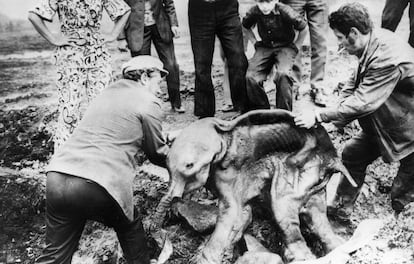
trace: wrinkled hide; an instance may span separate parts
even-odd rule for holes
[[[247,202],[270,189],[271,205],[276,220],[286,235],[286,246],[285,258],[289,261],[313,258],[299,230],[299,211],[308,201],[315,205],[307,210],[311,218],[316,218],[319,222],[314,231],[325,237],[329,247],[336,247],[340,242],[333,233],[326,218],[324,200],[315,198],[312,195],[323,189],[333,172],[341,172],[351,178],[339,159],[326,131],[320,126],[307,130],[296,127],[290,112],[282,110],[256,110],[243,115],[232,121],[225,121],[213,118],[202,119],[185,128],[172,145],[167,160],[167,164],[171,178],[169,190],[158,206],[155,219],[159,219],[160,226],[173,197],[180,197],[185,193],[196,189],[209,183],[219,199],[219,214],[214,232],[196,259],[196,263],[221,263],[224,250],[240,239],[251,220],[251,209]]]

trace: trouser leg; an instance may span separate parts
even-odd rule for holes
[[[275,53],[276,67],[276,73],[274,81],[276,85],[276,108],[281,109],[292,111],[292,106],[293,100],[292,96],[294,83],[298,82],[294,80],[292,67],[295,61],[297,50],[292,47],[279,48]]]
[[[353,205],[363,184],[365,178],[367,166],[380,156],[380,152],[377,144],[374,140],[374,137],[362,132],[347,142],[342,154],[342,159],[343,163],[359,187],[353,187],[344,176],[338,185],[334,203],[340,206],[348,207]]]
[[[163,63],[165,69],[170,73],[166,77],[167,86],[169,98],[172,107],[177,108],[181,107],[180,89],[180,85],[179,66],[176,60],[173,40],[172,39],[168,42],[163,41],[156,26],[152,30],[152,40],[157,51],[158,55],[160,59]]]
[[[257,47],[255,53],[249,62],[249,65],[246,76],[246,83],[247,93],[249,100],[249,104],[251,109],[270,109],[270,104],[266,93],[263,87],[263,82],[265,81],[275,62],[275,60],[272,54],[272,49],[261,47]]]
[[[405,9],[409,1],[410,0],[386,0],[386,1],[382,14],[382,20],[381,27],[393,31],[395,31],[397,27],[400,22]]]
[[[188,10],[190,31],[192,51],[193,51],[195,68],[195,84],[194,107],[194,115],[201,117],[205,117],[214,116],[215,112],[215,96],[211,76],[211,68],[214,49],[215,35],[215,12],[213,3],[195,0],[189,0],[189,6]]]
[[[246,89],[245,77],[248,63],[244,51],[242,27],[238,12],[238,1],[232,0],[228,0],[226,1],[218,1],[216,5],[217,19],[216,33],[221,43],[225,57],[227,61],[229,80],[231,96],[234,107],[241,112],[247,111],[248,107],[248,99]]]
[[[310,37],[311,51],[311,85],[324,80],[325,72],[325,68],[327,57],[327,44],[326,37],[328,33],[328,7],[327,0],[313,0],[309,2],[306,8]]]
[[[151,32],[151,28],[155,26],[154,24],[154,26],[144,27],[144,31],[143,42],[141,49],[142,50],[136,51],[132,51],[131,49],[131,56],[134,57],[141,55],[151,55],[151,38],[152,34]]]
[[[397,212],[402,211],[405,205],[409,203],[414,201],[414,153],[406,157],[400,161],[400,166],[397,175],[394,180],[392,185],[391,192],[392,208]]]
[[[74,253],[77,249],[79,240],[83,230],[86,220],[80,215],[71,213],[66,202],[66,192],[67,190],[65,182],[66,179],[60,175],[55,173],[51,176],[48,172],[46,198],[46,246],[41,255],[36,261],[36,263],[49,264],[55,263],[70,264]]]
[[[410,30],[409,41],[408,41],[410,45],[414,48],[414,0],[411,0],[410,3],[409,12],[409,16]]]

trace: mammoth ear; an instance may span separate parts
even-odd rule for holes
[[[227,144],[223,137],[224,136],[221,136],[220,143],[217,151],[213,158],[213,163],[218,163],[222,161],[225,156],[227,152]]]

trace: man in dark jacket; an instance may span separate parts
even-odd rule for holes
[[[169,98],[173,110],[179,113],[184,113],[185,111],[181,104],[180,91],[179,67],[176,60],[174,48],[173,37],[179,37],[179,31],[177,17],[173,0],[125,0],[127,4],[131,7],[131,14],[125,28],[125,32],[127,43],[133,57],[139,55],[151,55],[151,41],[153,42],[159,57],[169,74],[166,78]]]
[[[155,95],[160,89],[161,74],[166,74],[161,61],[151,56],[137,56],[123,66],[124,78],[111,85],[92,101],[79,125],[71,136],[53,156],[47,170],[46,203],[46,247],[36,263],[56,263],[69,264],[78,245],[86,220],[95,220],[114,228],[128,264],[150,264],[144,229],[134,207],[132,184],[136,174],[134,158],[139,150],[143,150],[154,164],[165,166],[165,159],[169,149],[162,133],[161,121],[163,116],[159,100]]]
[[[359,66],[354,76],[342,91],[339,105],[324,110],[303,112],[297,115],[295,120],[297,124],[308,128],[313,126],[317,122],[333,122],[338,125],[343,125],[353,120],[358,120],[362,131],[348,142],[343,151],[342,158],[345,165],[358,184],[359,188],[354,188],[344,181],[339,184],[335,201],[335,206],[341,208],[344,218],[348,215],[364,181],[366,167],[381,155],[385,162],[400,161],[400,167],[393,183],[391,193],[392,207],[397,212],[401,211],[406,204],[414,201],[414,51],[408,44],[401,40],[392,32],[385,30],[373,32],[373,25],[365,6],[355,3],[345,5],[329,16],[329,23],[340,44],[351,54],[356,55],[359,59]]]

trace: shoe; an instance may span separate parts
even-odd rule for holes
[[[172,107],[172,109],[175,113],[176,112],[180,114],[185,113],[185,108],[182,106],[178,107],[179,108],[175,107]]]
[[[232,106],[234,105],[228,104],[224,106],[220,109],[222,112],[232,112],[237,110]]]

